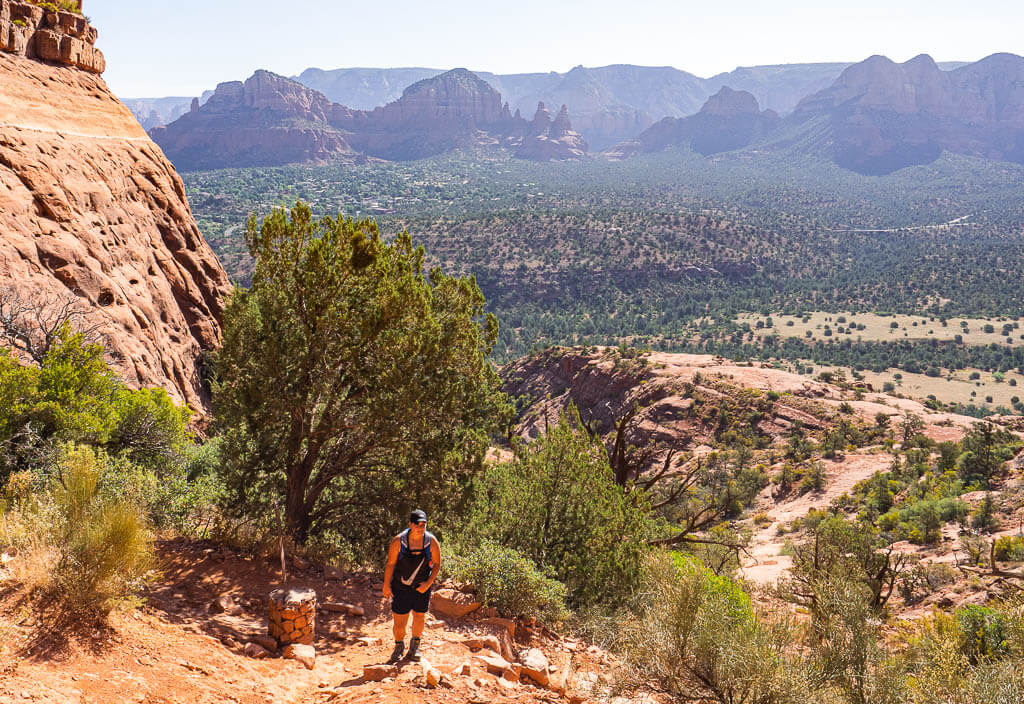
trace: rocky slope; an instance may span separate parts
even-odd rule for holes
[[[778,114],[770,110],[760,111],[756,98],[748,92],[723,87],[709,99],[696,115],[683,118],[666,118],[641,133],[636,139],[617,146],[608,153],[614,158],[620,158],[641,152],[656,152],[672,147],[688,147],[701,154],[706,155],[743,148],[771,133],[779,124]]]
[[[513,150],[519,158],[547,160],[580,158],[586,150],[586,142],[570,129],[567,113],[557,127],[557,136],[531,132],[530,123],[510,111],[498,92],[485,81],[465,69],[455,69],[408,86],[399,99],[370,111],[354,110],[330,101],[326,96],[289,79],[261,70],[244,82],[223,83],[205,104],[194,103],[192,110],[168,126],[154,129],[151,133],[178,168],[188,170],[280,164],[343,158],[364,159],[370,157],[391,160],[419,159],[461,147],[498,144]],[[526,137],[543,137],[533,148],[518,149]]]
[[[882,56],[874,56],[846,69],[832,86],[800,101],[792,118],[797,122],[809,122],[821,117],[828,121],[832,144],[832,156],[837,164],[863,174],[885,174],[908,166],[933,162],[944,151],[1024,164],[1024,58],[1010,54],[997,54],[950,71],[944,71],[926,54],[899,65]]]
[[[98,73],[104,66],[102,54],[91,45],[97,35],[81,16],[59,12],[56,24],[39,8],[1,0],[0,25],[22,38],[0,54],[0,213],[0,285],[31,301],[72,294],[90,307],[91,321],[99,324],[116,367],[131,385],[164,387],[177,399],[200,409],[204,403],[198,366],[201,353],[217,344],[220,332],[218,317],[230,285],[224,271],[198,231],[177,173],[124,106],[114,97]],[[48,58],[55,41],[61,58]],[[10,24],[6,18],[21,18],[26,27]]]

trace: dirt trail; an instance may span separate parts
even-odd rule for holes
[[[775,503],[770,494],[772,486],[763,491],[752,510],[754,514],[763,513],[772,518],[772,522],[757,529],[753,537],[750,553],[743,565],[743,575],[752,582],[767,586],[775,583],[782,574],[792,563],[790,557],[780,554],[786,538],[778,534],[778,528],[797,518],[805,516],[810,510],[826,508],[832,501],[850,490],[859,482],[870,477],[877,472],[887,470],[892,458],[884,453],[870,453],[849,453],[839,460],[823,460],[826,471],[826,488],[820,492],[811,492]]]
[[[31,701],[66,703],[104,702],[200,703],[231,702],[242,704],[302,702],[348,704],[389,701],[398,704],[456,702],[551,702],[571,700],[532,684],[524,675],[521,682],[509,682],[487,672],[483,662],[462,642],[469,636],[495,636],[517,649],[539,646],[558,672],[573,672],[570,682],[579,689],[609,670],[609,656],[595,649],[522,624],[515,626],[515,642],[507,640],[508,622],[484,617],[444,620],[429,614],[422,647],[424,659],[447,675],[439,688],[427,688],[422,663],[403,663],[397,675],[380,682],[363,681],[363,665],[381,664],[391,651],[390,615],[379,595],[379,584],[365,574],[331,573],[315,566],[298,572],[291,586],[315,588],[321,601],[339,601],[363,607],[364,617],[318,610],[315,668],[309,671],[297,661],[276,657],[252,659],[241,652],[251,637],[265,632],[266,594],[276,586],[274,563],[201,544],[176,541],[161,544],[162,578],[148,591],[146,604],[137,611],[113,614],[110,628],[79,627],[70,640],[46,636],[15,590],[0,579],[0,703]],[[244,610],[237,616],[210,613],[210,605],[226,593]],[[450,674],[467,662],[471,674]]]

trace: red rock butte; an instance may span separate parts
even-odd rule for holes
[[[100,77],[106,62],[94,44],[98,34],[79,13],[49,11],[32,4],[0,0],[0,285],[31,299],[73,295],[89,306],[93,322],[101,324],[110,358],[128,385],[163,387],[177,400],[201,410],[205,405],[198,368],[203,352],[217,346],[220,336],[219,317],[230,285],[225,272],[200,233],[187,202],[182,181],[172,165]]]

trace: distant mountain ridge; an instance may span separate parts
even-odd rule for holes
[[[841,166],[864,174],[885,174],[908,166],[933,162],[944,151],[1024,164],[1024,57],[1003,53],[945,72],[927,55],[922,54],[900,65],[883,56],[873,56],[845,70],[832,86],[800,101],[791,119],[798,122],[823,117],[829,120],[833,160]]]
[[[293,80],[260,69],[244,82],[223,82],[204,105],[194,100],[189,111],[171,124],[151,129],[150,134],[180,170],[195,170],[253,166],[267,166],[342,158],[404,160],[422,158],[460,147],[500,144],[520,158],[540,160],[582,159],[588,145],[572,128],[565,105],[554,122],[541,103],[532,123],[523,119],[518,110],[514,115],[494,87],[464,68],[422,80],[405,89],[399,99],[370,111],[350,109]]]
[[[714,96],[710,97],[697,114],[682,118],[665,118],[639,135],[636,139],[624,143],[609,151],[609,156],[616,159],[627,157],[637,153],[659,151],[675,146],[685,146],[705,156],[743,148],[755,141],[768,135],[778,126],[780,119],[774,110],[761,111],[756,99],[750,92],[733,90],[725,85]]]
[[[925,54],[900,64],[878,55],[848,67],[827,87],[803,98],[792,114],[780,120],[773,111],[760,112],[754,95],[724,87],[695,116],[679,119],[667,118],[607,152],[611,158],[624,158],[637,153],[681,147],[708,154],[745,148],[814,151],[844,168],[866,175],[883,175],[905,167],[933,162],[944,151],[996,160],[1024,163],[1024,58],[1010,54],[998,54],[946,71]]]
[[[567,105],[578,130],[596,148],[603,148],[633,137],[663,117],[681,117],[697,113],[704,101],[723,86],[750,91],[762,106],[782,114],[790,112],[801,98],[830,84],[849,63],[832,63],[745,67],[706,79],[672,67],[650,67],[620,64],[591,68],[578,66],[567,72],[504,74],[473,72],[501,94],[513,113],[531,114],[539,101],[549,105]],[[444,74],[442,69],[412,67],[388,69],[371,68],[307,69],[292,79],[326,95],[331,101],[358,110],[369,111],[399,99],[405,89],[418,81]],[[189,110],[191,98],[124,99],[146,129],[169,123]],[[207,91],[199,100],[202,105],[213,92]]]

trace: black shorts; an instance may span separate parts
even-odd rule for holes
[[[392,586],[393,597],[392,595],[391,609],[393,613],[401,615],[407,614],[411,611],[418,613],[426,613],[429,607],[431,588],[429,588],[422,594],[414,588],[406,586],[400,583],[394,583]]]

